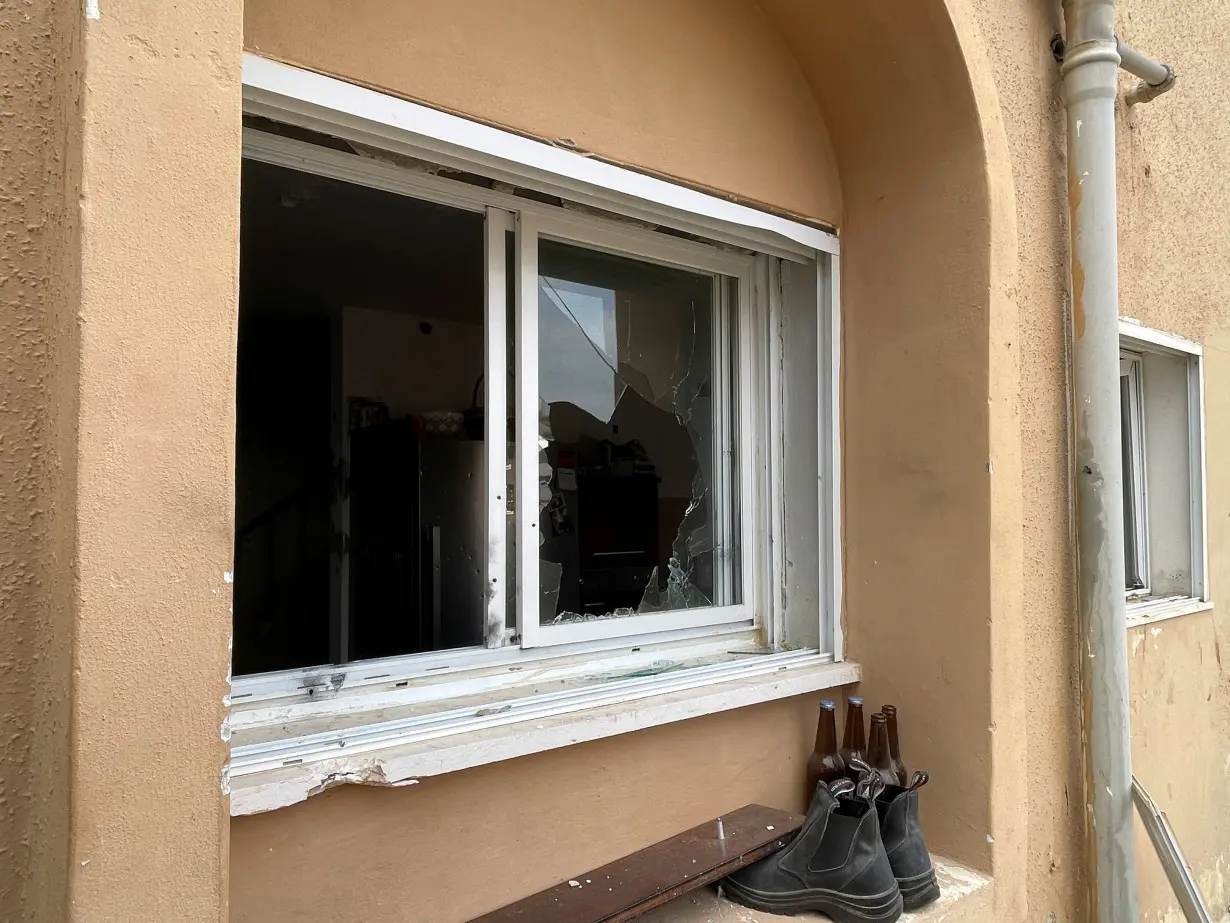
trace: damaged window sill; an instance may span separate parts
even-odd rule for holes
[[[234,817],[287,807],[342,783],[407,787],[422,778],[728,710],[858,682],[860,667],[813,651],[770,653],[737,652],[728,640],[723,655],[644,663],[644,654],[623,664],[609,660],[569,674],[565,663],[548,670],[530,670],[519,685],[487,684],[471,678],[472,691],[452,699],[423,700],[420,687],[401,688],[402,702],[389,692],[363,709],[356,704],[345,710],[261,705],[236,708],[230,720],[232,754],[222,782]]]
[[[1178,596],[1163,598],[1151,598],[1128,601],[1126,622],[1129,629],[1146,626],[1158,622],[1190,614],[1212,610],[1215,604],[1211,601],[1191,597]]]

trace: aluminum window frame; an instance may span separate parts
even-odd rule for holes
[[[1120,357],[1121,401],[1121,439],[1125,449],[1124,454],[1127,466],[1124,472],[1125,496],[1125,562],[1127,569],[1125,591],[1129,597],[1146,597],[1150,595],[1150,573],[1146,444],[1145,429],[1143,381],[1143,357],[1137,352],[1121,348]]]
[[[650,613],[595,621],[541,624],[534,612],[517,622],[523,648],[618,638],[651,632],[736,624],[755,627],[755,608],[748,599],[766,578],[757,572],[753,556],[745,552],[757,541],[757,489],[754,461],[768,435],[752,415],[751,385],[753,356],[767,348],[766,338],[757,327],[752,278],[755,262],[751,256],[715,253],[703,258],[666,252],[655,241],[617,227],[587,227],[561,216],[523,215],[519,222],[518,248],[520,273],[517,324],[517,510],[537,509],[539,452],[538,417],[538,242],[546,240],[711,276],[717,292],[726,278],[736,281],[738,304],[729,306],[722,297],[714,306],[718,319],[715,329],[728,332],[730,320],[738,324],[734,368],[724,368],[726,360],[719,359],[714,371],[721,392],[732,372],[741,390],[733,408],[726,406],[721,420],[723,449],[727,431],[738,459],[748,461],[738,466],[739,481],[732,482],[726,464],[717,468],[721,487],[731,493],[723,497],[723,509],[733,500],[740,512],[740,573],[744,599],[738,603]],[[540,584],[538,518],[518,515],[517,535],[518,589],[519,599],[538,599]]]
[[[749,412],[761,395],[775,408],[772,383],[766,380],[773,356],[756,354],[752,342],[773,342],[753,335],[769,311],[769,285],[756,268],[774,260],[813,261],[818,275],[819,418],[822,573],[821,656],[841,661],[838,463],[841,452],[837,442],[838,242],[835,234],[432,109],[248,54],[244,58],[244,112],[500,178],[511,179],[543,191],[561,191],[576,201],[613,211],[612,218],[596,216],[245,127],[243,153],[246,158],[486,214],[487,276],[499,275],[503,234],[512,226],[522,235],[527,227],[546,227],[569,243],[597,242],[617,252],[738,279],[740,339],[740,444],[753,443],[740,471],[747,503],[741,514],[744,567],[758,575],[767,575],[773,525],[751,511],[772,509],[781,502],[771,477],[769,453],[757,447]],[[744,583],[744,612],[735,618],[680,620],[662,630],[613,638],[578,631],[551,650],[512,646],[492,579],[502,573],[492,559],[486,576],[491,592],[486,647],[442,651],[236,677],[230,699],[235,703],[406,679],[440,670],[527,659],[676,639],[681,643],[721,633],[781,645],[783,629],[773,616],[778,604],[763,578]],[[494,362],[502,347],[507,305],[502,287],[490,283],[487,294],[486,358]],[[503,479],[489,469],[486,479],[489,527],[505,516]],[[620,216],[702,235],[714,243],[704,243],[621,224]],[[504,406],[498,393],[500,376],[488,376],[487,406]],[[523,257],[516,267],[503,266],[503,273],[525,270]]]

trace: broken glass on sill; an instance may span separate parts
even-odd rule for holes
[[[543,239],[539,252],[539,344],[541,539],[541,625],[604,620],[737,603],[737,507],[734,489],[732,336],[717,293],[728,281]]]

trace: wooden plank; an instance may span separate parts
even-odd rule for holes
[[[717,820],[709,821],[694,828],[471,921],[474,923],[624,923],[703,885],[709,884],[778,850],[788,844],[803,823],[803,816],[758,805],[749,805],[721,818],[724,838],[719,840]]]

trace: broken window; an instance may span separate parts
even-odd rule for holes
[[[540,472],[540,621],[544,626],[737,604],[733,441],[732,348],[725,279],[543,239],[538,248],[538,337]]]
[[[234,618],[236,674],[314,670],[321,665],[422,656],[520,643],[525,647],[753,622],[743,534],[756,488],[743,457],[755,451],[739,357],[761,336],[750,323],[752,257],[593,217],[566,217],[536,199],[484,203],[485,189],[453,186],[436,202],[427,187],[356,183],[373,158],[365,149],[350,154],[363,166],[332,163],[346,148],[330,148],[322,161],[303,155],[308,142],[268,137],[250,128],[243,172]]]

